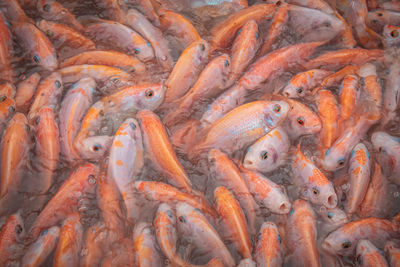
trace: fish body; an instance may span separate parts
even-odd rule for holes
[[[282,266],[283,262],[282,247],[282,238],[280,234],[277,226],[272,222],[264,222],[261,227],[257,240],[257,244],[255,250],[255,259],[257,263],[257,266],[262,267],[275,267]]]
[[[319,85],[322,80],[329,75],[333,73],[327,70],[317,69],[313,69],[305,72],[302,72],[294,76],[288,83],[283,90],[284,95],[289,98],[302,98],[306,96],[310,93],[311,89]]]
[[[154,267],[161,266],[161,258],[156,248],[156,241],[153,235],[149,226],[145,223],[141,223],[135,226],[133,237],[133,248],[136,266],[141,267]]]
[[[371,267],[376,266],[389,267],[389,266],[385,258],[380,250],[373,245],[375,244],[371,243],[368,239],[363,239],[358,242],[356,250],[357,255],[356,258],[358,265],[364,267]]]

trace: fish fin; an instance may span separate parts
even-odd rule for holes
[[[189,149],[192,147],[193,143],[197,136],[198,135],[199,121],[198,121],[194,119],[190,119],[186,122],[176,130],[174,132],[171,136],[171,142],[175,149],[179,152],[183,153],[188,154]]]
[[[186,108],[178,107],[178,109],[174,110],[164,117],[164,122],[167,127],[170,127],[176,125],[181,122],[188,117],[189,114],[187,109]]]

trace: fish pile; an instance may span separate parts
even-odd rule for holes
[[[400,2],[375,0],[290,0],[284,1],[210,0],[0,0],[0,266],[184,266],[269,266],[400,266],[400,117],[398,112],[400,87]]]

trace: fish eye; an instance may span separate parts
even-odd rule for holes
[[[186,220],[184,216],[179,216],[178,219],[180,222],[185,223],[186,223]]]
[[[37,63],[41,63],[39,62],[41,61],[39,56],[38,55],[34,55],[36,56],[33,56],[33,60]]]
[[[51,8],[52,7],[48,4],[46,4],[43,6],[43,10],[47,12],[49,12]]]
[[[377,13],[378,16],[381,17],[384,15],[381,13]]]
[[[150,89],[146,91],[145,94],[146,97],[149,98],[153,97],[154,93],[152,89],[151,91]]]
[[[23,229],[21,225],[19,224],[18,223],[15,227],[15,230],[17,234],[18,234],[22,233]]]
[[[166,211],[168,217],[172,219],[173,218],[172,214],[173,213],[169,210]]]
[[[399,32],[397,30],[393,30],[394,31],[391,31],[390,35],[392,36],[390,37],[397,38],[399,36]]]
[[[279,113],[281,110],[281,106],[278,104],[276,104],[273,109],[275,111],[273,112]]]
[[[303,126],[305,122],[303,117],[298,117],[297,119],[297,123],[302,126]]]
[[[94,144],[92,148],[93,151],[95,152],[99,151],[102,147],[100,144]]]
[[[337,163],[341,166],[345,163],[345,160],[343,159],[339,159]]]
[[[266,151],[262,151],[260,157],[261,155],[261,158],[262,160],[266,160],[268,157],[268,152]]]
[[[300,88],[296,88],[298,89],[296,90],[298,94],[301,94],[303,91],[303,87],[298,87]]]
[[[312,190],[314,195],[319,195],[320,191],[315,187],[314,186]]]
[[[132,129],[135,130],[136,129],[136,125],[132,122],[129,124]]]
[[[200,50],[203,51],[205,50],[205,45],[204,44],[200,44]]]
[[[61,87],[61,82],[57,80],[55,82],[56,87],[59,88]]]
[[[226,67],[228,67],[230,64],[228,60],[225,60],[224,65]]]
[[[326,27],[330,27],[331,25],[332,24],[328,21],[326,21],[321,24]]]
[[[14,112],[15,111],[15,107],[14,106],[10,106],[9,108],[9,112]]]
[[[88,176],[88,180],[89,184],[93,185],[96,184],[96,180],[95,176],[91,174],[91,175]]]
[[[0,102],[5,102],[3,101],[7,100],[7,96],[3,95],[1,95],[0,98]]]
[[[327,216],[330,220],[331,219],[334,217],[334,214],[331,212],[328,212]]]
[[[53,36],[53,32],[49,30],[47,30],[46,33],[49,37],[52,37]]]
[[[134,52],[135,54],[139,54],[141,52],[139,48],[134,48]]]
[[[351,247],[351,242],[350,241],[346,241],[342,243],[342,248],[346,249]]]

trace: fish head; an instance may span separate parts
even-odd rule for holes
[[[343,150],[337,147],[332,147],[325,151],[325,153],[324,158],[321,163],[323,167],[326,171],[335,171],[344,167],[346,162],[345,153]]]
[[[302,193],[302,194],[305,198],[310,200],[310,202],[316,204],[325,206],[327,208],[331,209],[336,207],[338,202],[337,196],[332,184],[329,182],[330,183],[322,184],[315,184],[310,188],[306,187]]]
[[[265,122],[268,127],[269,128],[273,128],[279,125],[287,116],[289,109],[289,105],[287,102],[283,101],[270,101],[265,107],[264,111],[265,115]]]
[[[315,209],[324,222],[334,226],[339,227],[348,222],[349,221],[347,216],[345,212],[341,209],[337,207],[332,209],[329,209],[324,206],[320,206],[320,207]]]
[[[288,98],[298,98],[305,97],[306,93],[306,90],[300,85],[298,85],[295,81],[291,81],[284,87],[283,91],[283,95]]]
[[[18,211],[10,216],[7,220],[1,231],[3,236],[3,238],[5,238],[11,241],[12,240],[15,242],[21,242],[24,240],[26,233],[23,220],[21,216],[20,211]]]
[[[297,101],[291,100],[291,107],[288,113],[287,117],[291,130],[290,134],[292,138],[296,138],[302,135],[313,134],[319,133],[322,127],[321,121],[317,114],[305,105]]]
[[[81,142],[82,147],[76,147],[79,152],[83,158],[90,159],[99,159],[103,157],[109,150],[112,144],[113,137],[111,136],[93,136],[85,139]]]
[[[399,139],[384,132],[374,132],[371,137],[371,140],[377,159],[381,166],[383,172],[385,176],[390,176],[396,166],[396,162],[400,159],[396,159],[395,155],[392,151],[400,146],[400,141]]]
[[[332,232],[326,237],[321,246],[323,250],[331,254],[347,256],[353,255],[355,249],[357,245],[357,241],[353,236],[355,235],[349,234],[344,234],[341,229],[341,228],[338,229]]]
[[[398,48],[400,48],[400,27],[396,26],[389,25],[385,25],[383,29],[383,41],[385,48],[393,47]]]
[[[141,109],[155,110],[157,108],[161,105],[164,100],[164,98],[166,91],[166,86],[161,84],[153,84],[155,85],[150,85],[142,90],[137,100],[137,106]]]

